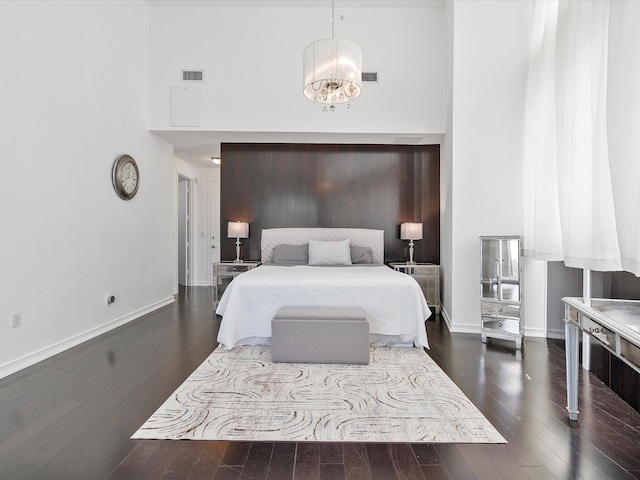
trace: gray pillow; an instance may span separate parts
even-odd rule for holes
[[[272,262],[277,264],[290,265],[307,265],[309,260],[309,244],[296,245],[284,244],[278,244],[273,249],[273,257]]]
[[[372,249],[368,247],[355,246],[351,245],[350,250],[352,264],[373,264]]]

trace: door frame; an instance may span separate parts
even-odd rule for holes
[[[175,250],[176,254],[175,261],[175,267],[174,284],[177,292],[179,282],[179,259],[182,254],[179,247],[178,234],[180,227],[179,223],[181,203],[179,197],[179,184],[181,180],[187,182],[187,201],[185,206],[187,218],[187,237],[188,239],[186,247],[186,266],[187,270],[186,281],[186,286],[193,286],[194,282],[194,218],[193,214],[194,210],[194,191],[195,179],[178,172],[175,181],[176,196],[175,200],[176,204],[175,230],[176,234],[175,239]]]
[[[209,195],[208,210],[210,247],[208,252],[209,278],[209,285],[213,286],[213,268],[211,268],[214,261],[214,254],[210,244],[217,243],[217,261],[221,261],[220,250],[222,243],[221,233],[222,227],[220,224],[220,178],[213,178],[209,180]],[[217,231],[214,227],[214,223],[211,218],[216,214],[218,226]]]

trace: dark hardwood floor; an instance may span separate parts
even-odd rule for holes
[[[427,322],[431,356],[505,437],[507,445],[415,444],[251,443],[204,441],[133,441],[128,438],[214,349],[219,319],[213,319],[210,288],[181,289],[177,303],[0,381],[0,479],[27,479],[279,479],[613,479],[640,478],[640,415],[592,375],[581,371],[579,424],[569,426],[565,408],[564,351],[545,339],[525,338],[523,352],[515,351],[513,342],[494,340],[485,346],[478,335],[450,334],[440,319]]]

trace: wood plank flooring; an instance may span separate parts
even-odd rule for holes
[[[512,342],[494,340],[483,346],[478,335],[450,334],[441,319],[426,322],[430,344],[429,354],[505,437],[507,445],[416,444],[296,443],[185,441],[133,441],[128,438],[215,348],[219,318],[212,318],[211,288],[182,288],[176,303],[0,381],[0,480],[41,479],[150,479],[348,479],[640,479],[640,415],[591,374],[580,372],[580,412],[578,425],[570,425],[566,416],[564,353],[558,346],[543,339],[525,338],[523,352],[516,351]]]

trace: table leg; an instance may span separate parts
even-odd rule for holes
[[[579,328],[572,322],[565,320],[565,328],[566,344],[565,342],[566,358],[567,388],[567,409],[569,413],[569,419],[577,421],[578,411],[578,348]]]

